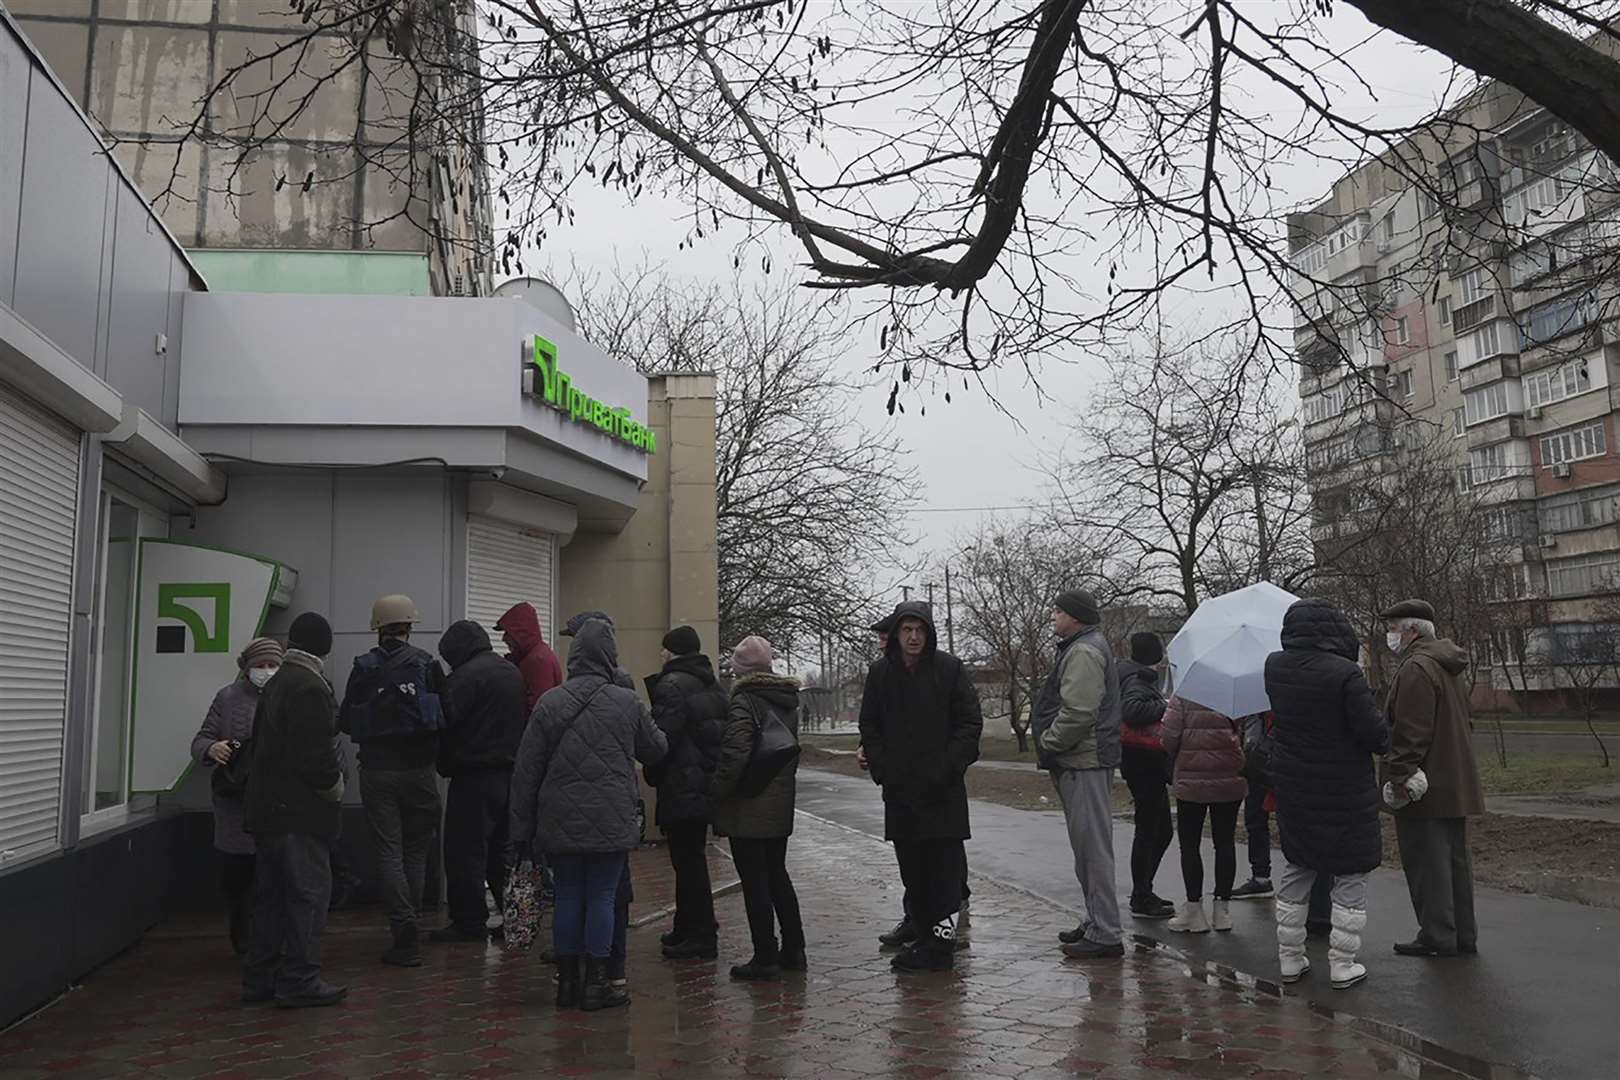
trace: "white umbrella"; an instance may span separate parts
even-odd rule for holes
[[[1169,644],[1168,655],[1175,694],[1233,718],[1266,711],[1271,707],[1264,683],[1264,667],[1267,656],[1281,647],[1280,638],[1283,615],[1299,598],[1269,583],[1265,581],[1203,602]]]

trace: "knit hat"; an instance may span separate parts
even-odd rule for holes
[[[773,651],[771,644],[763,637],[749,636],[736,645],[732,653],[731,664],[733,673],[739,676],[756,673],[764,673],[772,671]]]
[[[253,640],[244,648],[237,660],[239,669],[245,671],[264,661],[273,661],[278,664],[282,661],[285,649],[275,638],[261,637]]]
[[[1143,631],[1132,634],[1130,638],[1130,651],[1132,661],[1146,666],[1155,666],[1164,658],[1164,646],[1157,634]]]
[[[330,654],[333,643],[333,634],[329,622],[322,616],[313,612],[305,612],[294,619],[288,634],[288,647],[318,657],[324,657]]]
[[[1054,602],[1056,607],[1068,614],[1083,625],[1092,626],[1101,624],[1101,615],[1097,600],[1088,590],[1067,590],[1058,595]]]
[[[701,640],[695,629],[688,625],[680,625],[671,630],[662,638],[662,647],[677,656],[700,653],[702,649]]]

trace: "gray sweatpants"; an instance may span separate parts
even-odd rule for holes
[[[1085,900],[1085,937],[1096,944],[1111,945],[1121,942],[1121,926],[1113,849],[1111,791],[1113,768],[1055,769],[1051,774],[1063,808],[1074,858],[1076,876]]]

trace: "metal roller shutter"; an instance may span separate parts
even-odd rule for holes
[[[0,864],[50,849],[57,844],[67,697],[67,680],[81,436],[76,429],[0,387]]]
[[[555,628],[553,591],[556,548],[556,535],[480,516],[468,516],[466,617],[482,624],[496,639],[495,622],[514,604],[525,600],[535,607],[544,636],[551,641]]]

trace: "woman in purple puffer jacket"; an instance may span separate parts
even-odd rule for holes
[[[1249,787],[1242,773],[1244,761],[1241,739],[1241,722],[1175,695],[1168,702],[1164,716],[1163,743],[1173,765],[1173,791],[1177,805],[1177,829],[1187,901],[1168,925],[1172,931],[1198,933],[1232,930],[1229,903],[1236,874],[1235,834],[1238,811]],[[1210,820],[1215,852],[1215,887],[1211,914],[1207,919],[1202,904],[1204,872],[1200,848],[1206,814]]]

